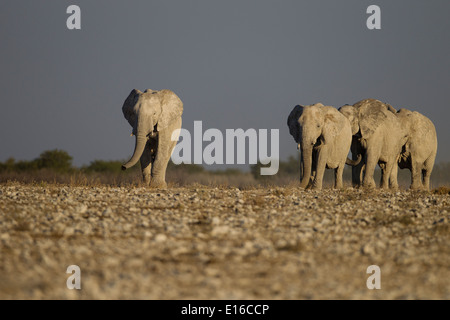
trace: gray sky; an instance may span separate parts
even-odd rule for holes
[[[195,120],[203,120],[203,131],[208,128],[229,129],[233,128],[280,129],[280,159],[296,154],[296,146],[288,131],[285,119],[296,104],[310,104],[318,102],[337,107],[366,98],[375,98],[389,103],[398,109],[404,107],[421,112],[433,121],[437,129],[439,144],[437,161],[449,161],[450,72],[450,0],[418,1],[407,0],[385,1],[341,0],[278,1],[273,0],[181,1],[104,1],[44,1],[2,0],[0,4],[0,91],[2,115],[0,119],[0,162],[12,156],[18,160],[30,160],[39,156],[42,151],[57,148],[65,150],[74,157],[74,165],[86,164],[95,159],[113,160],[129,158],[134,148],[134,139],[129,137],[131,130],[121,111],[122,104],[131,89],[172,89],[184,102],[183,127],[191,131]],[[382,29],[371,31],[366,28],[366,8],[372,4],[380,5],[382,14]],[[81,30],[68,31],[66,9],[71,3],[81,7]]]

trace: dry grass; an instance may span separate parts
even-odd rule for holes
[[[450,193],[450,187],[446,186],[441,186],[433,190],[434,195],[435,194],[444,195],[449,195]]]
[[[208,171],[190,172],[188,168],[181,169],[172,167],[167,170],[166,180],[170,188],[185,187],[236,187],[242,190],[249,190],[256,187],[260,187],[276,189],[282,187],[274,193],[284,192],[285,194],[289,190],[296,190],[299,186],[299,179],[298,174],[290,175],[280,174],[272,176],[263,176],[256,180],[251,173],[247,172],[232,171],[228,173]],[[102,186],[121,187],[143,187],[142,176],[139,168],[135,167],[125,172],[108,172],[104,173],[96,172],[85,172],[81,170],[74,170],[70,173],[64,173],[56,172],[50,169],[42,169],[28,172],[6,171],[0,172],[0,183],[6,183],[10,181],[36,185],[55,184],[67,185],[74,187],[98,187]],[[438,184],[432,184],[436,187],[433,191],[434,194],[450,194],[450,189],[447,182],[443,182],[439,180]],[[326,189],[332,188],[334,183],[334,174],[332,170],[326,170],[323,183],[323,188]],[[399,178],[400,190],[407,190],[409,186],[409,172],[402,170]],[[346,189],[351,187],[351,178],[350,169],[346,168],[344,176],[344,186]],[[348,193],[349,199],[362,196],[360,194]],[[379,172],[376,171],[375,180],[379,182]]]

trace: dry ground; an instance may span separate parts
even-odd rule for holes
[[[342,190],[306,191],[291,187],[255,188],[244,189],[196,186],[159,190],[136,187],[77,187],[60,185],[7,183],[0,185],[0,299],[450,299],[450,232],[449,225],[450,197],[448,193],[366,191],[349,188]],[[81,269],[81,290],[69,290],[66,286],[68,265],[78,265]],[[366,286],[368,265],[378,265],[381,269],[381,290],[369,290]]]

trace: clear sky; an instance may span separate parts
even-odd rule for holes
[[[131,89],[172,89],[184,102],[183,127],[191,131],[195,120],[203,120],[203,129],[216,128],[222,130],[235,128],[280,129],[280,159],[296,154],[296,146],[288,131],[286,120],[295,104],[312,104],[318,102],[337,107],[367,98],[375,98],[389,103],[398,109],[403,107],[421,112],[433,121],[437,129],[439,144],[437,161],[450,161],[449,121],[450,107],[450,0],[399,0],[393,1],[337,0],[263,0],[117,1],[107,0],[85,1],[44,1],[2,0],[0,4],[0,105],[0,162],[12,157],[18,160],[30,160],[39,156],[42,151],[56,148],[65,150],[74,157],[74,164],[80,166],[96,159],[113,160],[130,158],[134,148],[134,139],[129,137],[131,130],[121,111],[122,104]],[[71,3],[81,7],[81,30],[68,30],[66,9]],[[371,3],[381,7],[381,30],[368,30],[366,9]]]

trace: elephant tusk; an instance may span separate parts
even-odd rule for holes
[[[300,150],[300,143],[298,143],[297,148],[297,150]]]
[[[130,137],[134,136],[133,132],[132,134],[131,132]]]

